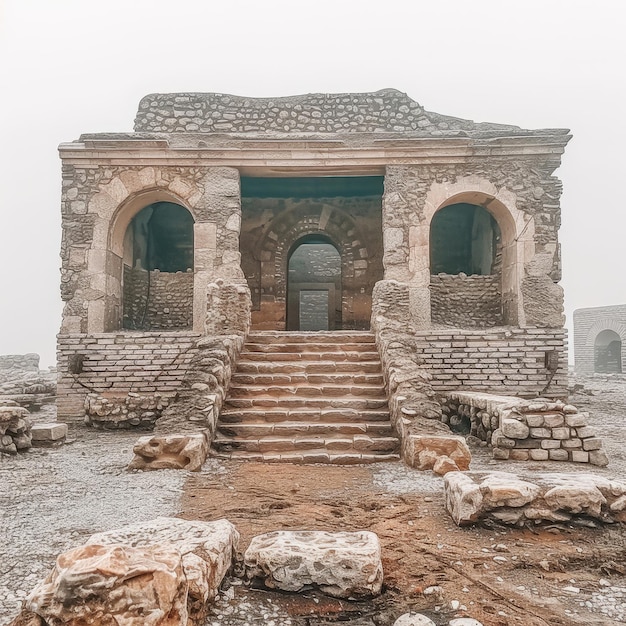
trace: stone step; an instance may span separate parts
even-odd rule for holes
[[[247,350],[247,346],[245,346],[239,358],[244,361],[280,362],[278,363],[290,362],[322,361],[347,362],[374,361],[379,359],[378,352],[372,351],[332,351],[332,350],[316,352],[282,352],[278,350],[277,346],[272,346],[273,352],[260,352]]]
[[[278,344],[256,343],[247,341],[244,346],[244,352],[265,353],[273,353],[277,351],[280,353],[288,353],[313,354],[321,352],[372,352],[376,350],[375,344],[363,343],[330,342],[326,343],[290,343]]]
[[[396,453],[362,453],[355,451],[330,452],[324,448],[317,450],[289,451],[260,453],[260,452],[235,451],[231,452],[214,452],[215,457],[269,463],[275,463],[284,462],[298,464],[336,464],[340,465],[361,464],[399,460],[400,456]]]
[[[246,421],[241,423],[222,423],[219,428],[219,432],[226,437],[245,438],[254,438],[270,436],[293,437],[305,435],[343,436],[347,435],[364,434],[387,437],[393,436],[393,431],[390,422],[360,422],[356,423],[344,422],[314,422],[292,421],[270,422],[259,421],[259,422]]]
[[[308,332],[286,331],[253,331],[248,336],[247,341],[254,343],[264,343],[278,345],[283,345],[287,343],[306,343],[311,344],[344,342],[342,343],[364,343],[375,344],[375,338],[373,333],[369,331],[324,331]]]
[[[240,424],[249,422],[254,423],[260,422],[275,423],[287,422],[313,425],[319,423],[347,423],[356,424],[378,422],[390,424],[388,407],[380,409],[364,409],[360,410],[349,408],[317,408],[306,406],[289,408],[285,407],[278,407],[270,409],[248,408],[233,409],[223,408],[220,417],[220,424]]]
[[[298,396],[282,396],[278,395],[273,397],[259,397],[237,398],[228,396],[224,404],[225,409],[233,409],[252,408],[256,407],[271,408],[282,407],[290,409],[298,407],[329,408],[364,410],[365,409],[376,409],[387,408],[387,402],[386,398],[362,398],[353,396],[330,398]]]
[[[365,397],[382,398],[386,399],[385,387],[381,384],[375,385],[362,385],[328,384],[313,385],[308,384],[282,385],[268,385],[231,384],[229,391],[229,398],[247,398],[260,399],[270,397],[304,397],[308,398],[321,397],[328,398]]]
[[[226,437],[218,432],[212,444],[214,450],[221,452],[243,451],[248,452],[288,452],[323,449],[329,452],[338,451],[348,451],[360,453],[393,453],[397,451],[399,445],[398,438],[363,434],[326,436],[314,435],[282,436],[278,435],[263,436],[254,438],[232,437]]]
[[[278,374],[287,373],[304,373],[308,374],[319,373],[351,373],[358,372],[362,374],[375,373],[381,373],[381,365],[378,359],[367,361],[364,360],[356,362],[346,361],[308,361],[304,360],[278,361],[271,361],[263,359],[255,360],[247,360],[242,357],[239,361],[237,367],[237,373],[274,373]]]
[[[312,373],[308,374],[300,372],[295,373],[238,373],[234,374],[231,380],[231,384],[239,386],[244,385],[264,385],[268,386],[281,385],[296,385],[307,384],[315,386],[322,384],[340,384],[349,386],[358,385],[375,385],[382,386],[384,385],[382,373],[371,373],[365,374],[356,372],[352,373]]]

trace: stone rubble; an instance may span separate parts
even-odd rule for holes
[[[444,492],[446,509],[457,525],[466,525],[485,519],[492,519],[502,523],[520,526],[545,522],[567,522],[580,516],[607,523],[626,522],[626,482],[610,479],[603,476],[588,474],[548,474],[523,478],[506,472],[450,472],[444,476]]]
[[[32,443],[32,438],[31,433],[32,423],[29,412],[26,408],[17,405],[15,401],[0,398],[0,453],[11,454],[17,454],[18,451],[24,451],[31,447]]]
[[[34,353],[19,355],[0,355],[0,399],[12,400],[31,411],[36,411],[46,404],[54,403],[56,391],[56,371],[54,367],[44,371],[39,369],[39,355]]]
[[[276,531],[254,537],[244,555],[246,578],[250,580],[260,579],[268,588],[286,591],[299,591],[306,587],[313,586],[332,596],[342,598],[367,598],[380,594],[383,580],[380,545],[377,535],[368,531],[351,532],[295,531]]]
[[[134,444],[133,451],[135,456],[129,465],[129,469],[149,470],[168,469],[185,469],[191,471],[200,471],[207,457],[209,449],[208,443],[204,434],[173,435],[160,435],[142,437]]]

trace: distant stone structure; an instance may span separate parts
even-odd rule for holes
[[[626,373],[626,304],[610,306],[579,309],[574,312],[574,342],[575,372],[581,374],[603,373],[607,374]]]
[[[169,432],[207,428],[212,437],[245,341],[255,343],[245,351],[276,352],[258,332],[372,331],[380,354],[394,428],[401,438],[442,418],[439,394],[459,390],[533,397],[566,397],[566,356],[559,242],[561,182],[553,175],[570,136],[566,129],[524,130],[514,126],[478,123],[431,113],[402,93],[389,89],[373,93],[309,95],[258,99],[211,93],[151,94],[140,102],[133,133],[88,134],[59,147],[63,165],[62,217],[63,223],[61,292],[65,305],[58,341],[59,417],[88,420],[120,426],[153,425]],[[274,393],[299,396],[310,372],[306,367],[295,378],[284,370],[264,375],[276,383],[287,376],[291,388]],[[258,378],[238,376],[239,394],[231,406],[247,406],[246,394],[258,393]],[[337,380],[312,391],[324,398],[338,392]],[[351,371],[346,392],[366,394]],[[350,334],[344,352],[363,339]],[[254,367],[255,354],[245,360],[249,372]],[[261,453],[258,434],[253,452]],[[358,445],[372,446],[367,436]]]

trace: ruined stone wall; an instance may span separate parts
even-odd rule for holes
[[[337,247],[341,257],[342,316],[342,329],[360,329],[369,328],[371,312],[371,295],[374,285],[382,276],[381,197],[336,197],[321,199],[242,198],[243,216],[241,238],[242,267],[252,294],[252,325],[257,330],[285,330],[288,255],[293,244],[306,235],[323,234],[329,237]]]
[[[86,334],[62,334],[58,336],[58,385],[57,408],[60,419],[81,420],[85,413],[85,400],[88,394],[125,400],[129,393],[136,393],[149,398],[157,395],[174,397],[180,389],[189,365],[196,350],[195,345],[199,335],[194,332],[176,332],[158,333],[138,332]]]
[[[39,372],[39,364],[40,358],[38,354],[34,353],[29,353],[21,355],[0,355],[0,384],[10,380],[21,377],[24,372]]]
[[[451,129],[475,128],[474,124],[465,120],[449,118],[426,112],[421,106],[397,90],[389,89],[373,93],[349,94],[310,94],[298,96],[273,98],[248,98],[226,94],[202,93],[149,94],[140,103],[135,123],[135,132],[226,132],[241,133],[292,132],[319,133],[345,131],[370,132],[443,131]]]
[[[387,167],[383,200],[383,221],[385,278],[407,282],[411,287],[412,315],[418,328],[429,328],[431,317],[429,298],[430,273],[428,265],[429,251],[428,244],[430,221],[437,209],[448,201],[483,204],[498,221],[503,240],[503,315],[505,324],[560,328],[564,325],[562,288],[557,284],[561,277],[558,231],[560,224],[560,208],[561,182],[551,174],[555,164],[532,157],[509,160],[495,156],[459,164],[426,166],[396,165]]]
[[[123,327],[129,329],[156,330],[191,329],[193,321],[193,272],[181,272],[171,273],[154,270],[150,272],[140,268],[131,268],[125,265],[123,287],[124,298]]]
[[[576,310],[573,315],[574,329],[574,340],[575,372],[582,374],[592,374],[594,370],[594,352],[595,340],[602,331],[607,330],[614,331],[622,340],[622,372],[626,374],[626,304],[613,306],[588,308]]]
[[[477,275],[467,276],[463,274],[459,275],[440,274],[431,276],[430,284],[431,317],[433,325],[442,325],[457,328],[486,328],[503,325],[502,302],[500,284],[501,278],[497,275]]]
[[[534,328],[495,330],[486,332],[481,330],[446,330],[418,331],[415,336],[415,350],[422,363],[421,367],[431,375],[431,385],[438,392],[459,390],[478,391],[530,398],[538,396],[563,399],[567,398],[567,364],[565,331],[561,329]]]

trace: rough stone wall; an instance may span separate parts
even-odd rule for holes
[[[594,429],[588,425],[589,413],[579,413],[575,407],[559,401],[553,402],[542,399],[527,401],[505,396],[462,392],[450,392],[443,400],[443,421],[454,429],[463,417],[469,422],[470,434],[486,442],[492,447],[494,459],[501,460],[567,461],[605,466],[608,462],[606,454],[602,449],[602,441],[597,437]]]
[[[342,329],[365,329],[369,327],[371,312],[371,295],[374,285],[382,276],[381,198],[377,197],[335,198],[322,199],[242,198],[243,219],[241,237],[242,266],[252,293],[252,324],[256,330],[285,330],[288,253],[292,245],[304,236],[312,234],[326,234],[338,248],[341,258],[342,272]]]
[[[273,98],[249,98],[225,94],[209,93],[150,94],[141,100],[135,122],[135,132],[186,132],[281,133],[296,132],[311,133],[346,132],[421,132],[439,136],[448,131],[488,129],[519,131],[517,127],[512,126],[481,124],[427,112],[416,102],[395,89],[386,89],[374,93],[318,94]]]
[[[131,268],[125,265],[123,286],[124,298],[123,327],[128,329],[155,330],[182,329],[191,329],[193,322],[193,284],[194,280],[192,271],[171,273],[156,270],[149,272],[140,268]]]
[[[39,354],[29,353],[22,355],[0,355],[0,400],[14,402],[30,410],[38,410],[44,405],[54,403],[56,391],[56,372],[50,369],[46,370],[39,370]]]
[[[552,175],[554,164],[535,157],[508,159],[495,156],[452,165],[393,165],[387,167],[383,200],[383,222],[385,278],[408,282],[412,291],[412,307],[413,317],[418,327],[427,328],[430,323],[428,289],[430,282],[428,262],[428,230],[431,218],[438,206],[431,205],[452,195],[460,202],[467,202],[477,195],[497,213],[495,206],[500,203],[515,212],[517,234],[508,232],[501,215],[495,215],[503,233],[504,245],[519,246],[518,239],[525,237],[528,242],[520,251],[509,255],[511,264],[517,263],[520,256],[523,264],[520,270],[509,263],[505,250],[503,266],[504,284],[514,284],[510,273],[520,271],[517,289],[505,288],[502,295],[505,323],[561,328],[564,322],[562,288],[557,284],[561,277],[560,252],[557,235],[560,224],[560,208],[561,182]],[[517,293],[522,297],[518,312]],[[464,191],[471,195],[463,197]]]
[[[565,330],[559,329],[527,328],[508,328],[487,331],[471,330],[446,330],[418,331],[415,336],[415,349],[424,369],[432,376],[431,385],[438,393],[457,390],[479,391],[531,398],[538,396],[563,399],[567,398],[567,367]]]
[[[182,331],[165,333],[127,332],[123,334],[101,333],[92,335],[74,334],[58,336],[58,389],[57,406],[59,416],[69,420],[81,420],[85,413],[85,401],[88,394],[96,394],[119,404],[124,404],[128,395],[134,393],[149,397],[157,395],[173,397],[178,393],[196,348],[195,344],[199,336],[195,333]]]
[[[25,372],[39,372],[39,362],[40,358],[38,354],[34,353],[29,353],[21,355],[0,355],[0,383],[20,377]]]
[[[431,276],[430,287],[431,309],[431,317],[433,325],[441,325],[459,328],[486,328],[503,325],[502,303],[500,284],[501,278],[497,275],[477,275],[467,276],[463,274],[457,275],[439,274]]]
[[[615,305],[617,306],[598,307],[575,310],[573,317],[574,327],[574,340],[575,372],[582,374],[590,374],[594,372],[594,347],[597,336],[604,330],[613,330],[622,340],[622,372],[626,373],[626,305]]]
[[[250,291],[247,285],[238,283],[230,283],[220,279],[207,285],[207,312],[205,324],[205,332],[207,336],[240,335],[245,337],[250,330],[251,310],[251,302]]]

